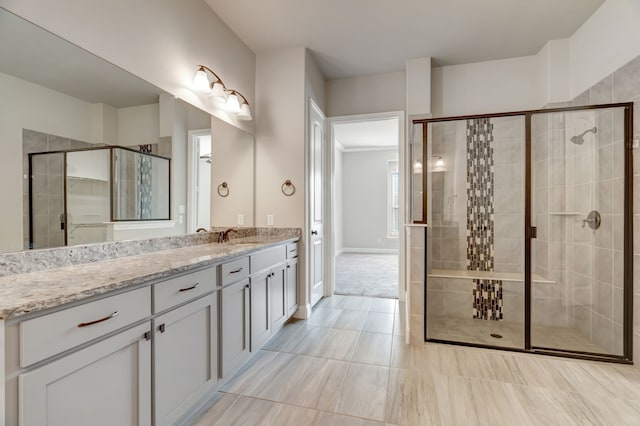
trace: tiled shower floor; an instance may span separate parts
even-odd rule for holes
[[[524,348],[524,324],[515,322],[478,320],[480,319],[440,316],[427,316],[427,329],[429,338],[468,343],[489,345],[513,348]],[[532,330],[532,346],[599,353],[605,354],[610,352],[592,342],[578,331],[572,328],[533,325]],[[499,334],[502,338],[491,337],[491,334]]]

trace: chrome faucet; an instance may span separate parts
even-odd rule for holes
[[[237,229],[231,228],[229,228],[224,231],[218,232],[218,236],[217,241],[219,243],[229,242],[229,233],[233,232],[237,233]]]

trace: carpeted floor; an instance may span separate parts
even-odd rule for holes
[[[340,294],[387,298],[398,298],[398,254],[375,254],[343,253],[336,257],[335,268],[336,272],[335,293]]]

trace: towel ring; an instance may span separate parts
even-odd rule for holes
[[[229,194],[229,188],[227,182],[225,181],[218,185],[217,190],[218,195],[221,197],[227,197]]]
[[[296,189],[292,182],[288,179],[281,185],[281,190],[284,195],[287,196],[291,196],[296,193]]]

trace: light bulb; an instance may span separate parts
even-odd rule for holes
[[[240,106],[240,110],[239,112],[236,116],[237,119],[241,120],[245,120],[247,121],[252,120],[249,104],[246,102],[242,102],[244,103]]]
[[[418,160],[415,161],[413,169],[414,169],[414,173],[421,173],[422,171],[422,163]]]
[[[438,159],[436,161],[435,166],[438,167],[444,167],[444,162],[442,158],[443,157],[438,157]]]
[[[232,91],[227,99],[226,106],[227,111],[235,114],[240,112],[240,105],[235,91]]]
[[[210,97],[212,97],[215,101],[219,103],[223,103],[226,102],[227,98],[224,86],[220,80],[215,81],[212,86],[212,91]]]
[[[206,73],[203,67],[200,67],[196,73],[193,80],[193,86],[194,90],[203,93],[207,93],[211,90],[209,81]]]

